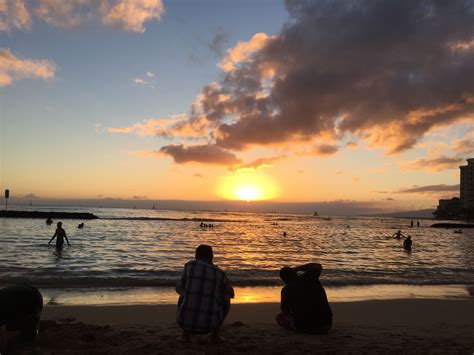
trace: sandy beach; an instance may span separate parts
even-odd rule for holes
[[[327,335],[309,335],[293,333],[279,328],[273,320],[279,309],[278,303],[238,304],[233,306],[221,333],[227,340],[221,344],[209,344],[207,336],[195,336],[190,344],[184,344],[176,340],[181,333],[174,320],[176,307],[172,305],[66,306],[46,306],[43,313],[40,334],[35,344],[24,345],[17,342],[11,333],[8,353],[37,353],[41,354],[66,353],[120,353],[124,354],[163,353],[401,353],[428,353],[432,354],[461,353],[471,354],[474,350],[474,299],[447,300],[425,299],[405,299],[399,300],[348,302],[331,303],[334,314],[334,329]]]

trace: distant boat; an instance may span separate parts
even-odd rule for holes
[[[318,216],[320,215],[316,212],[318,211],[314,211],[313,217],[314,216]]]

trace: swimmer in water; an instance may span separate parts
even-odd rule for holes
[[[401,239],[401,237],[405,237],[406,238],[401,232],[401,230],[399,230],[391,236],[396,239]]]
[[[408,251],[410,251],[412,247],[412,243],[411,236],[407,236],[407,237],[404,242],[403,245],[404,249]]]
[[[66,239],[68,245],[70,246],[70,244],[66,235],[66,233],[64,229],[62,227],[62,222],[58,222],[57,224],[57,228],[54,235],[52,237],[48,243],[49,244],[54,240],[52,239],[56,238],[56,249],[62,249],[64,243],[64,239]]]

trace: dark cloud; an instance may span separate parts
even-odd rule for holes
[[[25,194],[27,195],[23,196],[23,198],[34,199],[39,198],[38,196],[33,193],[28,193],[30,194]]]
[[[237,165],[229,168],[230,171],[233,171],[241,169],[254,169],[256,170],[263,167],[269,167],[273,166],[274,163],[285,158],[285,156],[279,155],[281,156],[268,157],[260,158],[247,163]]]
[[[438,172],[449,169],[457,169],[464,161],[464,159],[458,157],[454,157],[440,156],[441,157],[425,158],[420,158],[413,161],[404,165],[404,168],[410,170],[428,170]]]
[[[414,186],[409,188],[406,188],[398,190],[398,193],[430,193],[451,192],[459,192],[460,186],[459,184],[454,185],[450,185],[440,184],[438,185]]]
[[[215,32],[214,35],[212,42],[208,44],[209,49],[215,54],[219,57],[223,55],[225,47],[228,43],[229,41],[228,36],[224,31],[223,29],[219,27]]]
[[[170,145],[161,147],[157,153],[168,155],[172,157],[176,163],[183,163],[194,162],[207,164],[230,165],[240,164],[241,160],[232,153],[213,144],[186,146],[181,144],[177,145]]]
[[[390,201],[394,201],[396,200],[390,197],[388,197],[383,200]]]
[[[322,144],[315,147],[315,152],[317,155],[328,156],[335,154],[338,150],[339,149],[336,145],[326,144]]]
[[[452,123],[474,113],[474,46],[470,44],[474,37],[474,0],[454,1],[372,0],[335,1],[331,0],[287,0],[286,5],[290,18],[278,35],[262,40],[253,52],[234,60],[231,68],[226,68],[222,80],[203,89],[199,105],[194,106],[190,121],[204,118],[213,132],[210,136],[222,148],[240,150],[256,145],[280,144],[297,140],[302,142],[317,141],[319,137],[333,137],[336,141],[349,134],[369,140],[372,145],[384,147],[387,153],[395,153],[411,148],[430,129]]]
[[[193,177],[199,178],[202,178],[203,176],[199,173],[195,173],[194,172]]]

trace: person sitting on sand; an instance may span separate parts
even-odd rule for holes
[[[280,271],[280,278],[286,283],[281,292],[281,312],[276,316],[276,320],[279,325],[288,329],[306,333],[321,334],[327,333],[332,328],[332,311],[329,305],[325,291],[319,280],[320,275],[322,271],[322,266],[317,263],[311,263],[292,268],[285,266]],[[297,273],[302,272],[302,274]]]
[[[181,327],[183,331],[181,340],[187,342],[191,333],[196,333],[201,334],[212,333],[211,342],[219,342],[224,340],[219,334],[220,328],[230,309],[230,299],[234,297],[234,291],[227,276],[220,268],[213,264],[213,251],[211,247],[207,245],[201,245],[196,248],[195,259],[185,264],[182,276],[176,287],[176,291],[180,296],[178,301],[177,324]]]
[[[56,236],[56,249],[62,249],[64,242],[64,237],[66,240],[68,245],[70,245],[65,231],[62,227],[62,222],[58,222],[57,224],[57,228],[54,235],[52,237],[48,243],[49,245]]]
[[[412,246],[412,241],[411,236],[407,236],[407,237],[404,241],[403,246],[405,250],[411,250]]]
[[[26,285],[17,285],[0,289],[0,326],[3,331],[19,331],[21,339],[25,341],[34,340],[38,331],[38,327],[43,307],[43,299],[41,293],[34,287]],[[4,348],[6,344],[0,344],[0,353],[4,352]]]
[[[406,236],[404,236],[401,232],[401,230],[399,230],[391,236],[396,239],[401,239],[401,237],[405,237],[406,238]]]

